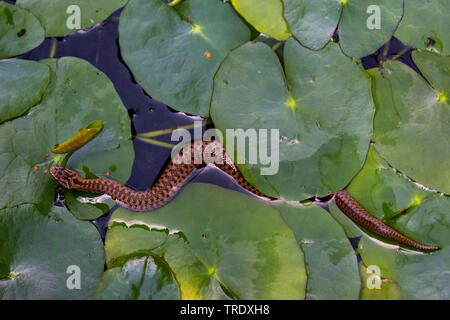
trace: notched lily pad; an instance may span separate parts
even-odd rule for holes
[[[153,97],[167,104],[174,109],[202,116],[208,116],[213,85],[213,78],[220,64],[230,50],[242,44],[250,39],[251,32],[243,20],[235,13],[230,4],[217,0],[206,1],[200,0],[183,1],[174,8],[168,6],[160,0],[131,0],[121,14],[119,27],[120,35],[119,41],[123,57],[139,84]]]
[[[0,4],[0,59],[12,57],[26,52],[38,46],[44,39],[44,30],[38,20],[33,14],[14,5],[1,1]]]
[[[293,200],[303,200],[315,195],[324,196],[342,189],[361,168],[365,159],[372,133],[372,123],[374,108],[370,86],[370,79],[362,67],[342,54],[337,44],[331,42],[321,51],[313,51],[305,48],[291,38],[286,41],[284,52],[285,73],[275,53],[263,43],[248,43],[232,51],[220,68],[215,77],[211,114],[215,126],[225,133],[227,129],[260,130],[267,130],[268,149],[274,148],[277,131],[279,135],[279,152],[271,155],[275,170],[269,175],[260,170],[269,167],[260,158],[252,164],[247,151],[245,161],[235,161],[248,181],[255,185],[260,191],[268,195]],[[258,141],[264,146],[265,140]]]

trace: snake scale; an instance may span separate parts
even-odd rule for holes
[[[50,175],[65,188],[100,194],[106,194],[121,205],[134,211],[146,211],[155,209],[163,206],[169,202],[189,179],[190,175],[197,169],[211,163],[232,177],[242,187],[253,194],[273,200],[277,198],[266,196],[249,183],[227,155],[221,144],[215,141],[193,142],[190,148],[182,149],[165,168],[157,181],[146,191],[136,191],[114,181],[103,179],[83,179],[74,171],[61,167],[50,167]],[[335,202],[342,212],[357,224],[378,235],[419,250],[431,251],[441,249],[436,246],[423,245],[404,236],[371,215],[343,189],[334,195]],[[211,156],[209,161],[203,160],[194,162],[194,155],[199,154],[203,155],[206,150]]]

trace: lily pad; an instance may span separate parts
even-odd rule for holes
[[[64,208],[54,207],[48,212],[42,212],[36,205],[22,205],[18,207],[0,210],[0,299],[92,299],[102,277],[105,257],[102,241],[95,227],[90,223],[77,220]],[[77,288],[77,275],[79,275],[79,288]]]
[[[360,264],[360,271],[362,282],[362,287],[360,296],[361,300],[401,300],[402,298],[398,285],[398,284],[388,279],[382,279],[379,275],[375,274],[372,270],[365,267],[361,261]]]
[[[248,181],[255,185],[264,194],[291,200],[303,200],[315,195],[324,196],[342,189],[360,169],[364,162],[372,133],[372,122],[374,110],[369,78],[361,66],[342,54],[337,44],[331,42],[321,51],[313,51],[305,48],[291,38],[286,43],[284,50],[285,74],[276,54],[264,43],[248,43],[232,51],[220,68],[215,78],[211,115],[215,126],[223,132],[239,129],[248,130],[267,130],[269,141],[274,139],[271,133],[272,129],[279,133],[279,153],[272,156],[276,161],[279,155],[279,171],[271,175],[263,175],[260,169],[268,167],[259,159],[252,164],[247,151],[245,161],[235,161]],[[234,151],[243,152],[243,150],[229,150],[228,141],[225,137],[227,152]],[[261,139],[259,143],[267,142]]]
[[[28,11],[2,1],[0,3],[0,59],[12,57],[26,52],[38,46],[44,39],[44,30],[36,17]]]
[[[282,202],[276,202],[271,206],[280,212],[282,217],[294,232],[300,247],[304,251],[308,277],[306,299],[317,299],[321,300],[340,299],[358,299],[361,283],[358,274],[358,267],[355,253],[343,230],[325,210],[315,205],[306,206],[289,204]]]
[[[0,124],[5,121],[22,115],[41,100],[43,93],[48,84],[50,76],[48,67],[39,63],[31,61],[16,59],[18,60],[10,60],[0,61]]]
[[[450,28],[450,22],[448,18],[448,8],[449,4],[448,0],[405,0],[404,16],[395,34],[395,36],[405,43],[420,49],[426,49],[432,39],[432,49],[444,55],[450,55],[450,35],[448,31]]]
[[[109,79],[87,62],[76,58],[62,58],[42,61],[51,68],[51,78],[50,83],[40,103],[32,108],[25,116],[3,123],[0,127],[0,184],[4,191],[0,196],[0,208],[9,207],[29,203],[49,208],[53,202],[55,183],[46,170],[61,160],[61,155],[50,156],[49,152],[57,142],[64,141],[71,137],[82,127],[99,118],[104,122],[104,128],[95,139],[73,154],[66,165],[84,175],[88,174],[103,177],[109,172],[110,178],[125,184],[130,174],[134,156],[131,138],[130,121],[127,112]]]
[[[159,0],[131,0],[121,14],[119,27],[120,35],[119,41],[123,57],[139,84],[154,98],[167,104],[174,109],[206,117],[209,113],[210,103],[213,86],[213,78],[219,66],[230,50],[249,40],[251,33],[245,22],[235,13],[230,4],[217,0],[206,1],[200,0],[183,1],[174,8],[170,7]]]
[[[194,183],[186,186],[176,198],[164,207],[154,211],[139,214],[123,209],[116,210],[111,218],[106,240],[106,247],[108,268],[124,264],[127,259],[145,255],[155,255],[163,257],[177,278],[183,299],[223,299],[228,297],[244,299],[301,299],[305,298],[306,280],[304,258],[293,233],[285,223],[278,212],[262,201],[237,192],[228,190],[210,184]],[[208,199],[208,206],[205,206],[204,199]]]
[[[360,0],[356,1],[352,0],[345,0],[343,5],[342,14],[339,25],[339,40],[341,48],[346,55],[356,58],[360,58],[372,54],[392,37],[403,15],[403,0]],[[379,11],[379,26],[377,26],[376,16]]]
[[[119,268],[115,268],[105,271],[102,282],[96,293],[96,298],[109,300],[113,299],[128,300],[144,299],[151,300],[176,300],[180,299],[180,292],[176,281],[170,270],[160,259],[149,257],[142,257],[144,258],[133,259],[126,262],[126,264]]]
[[[341,14],[342,4],[342,0],[324,0],[320,1],[300,0],[283,0],[284,4],[284,15],[288,23],[293,36],[303,45],[314,50],[318,50],[322,48],[329,42],[337,27]]]
[[[289,27],[283,15],[283,0],[231,0],[231,2],[236,11],[241,15],[258,31],[278,40],[286,40],[290,35]]]
[[[31,0],[17,0],[16,4],[20,7],[28,10],[38,18],[44,27],[46,37],[62,37],[80,29],[84,29],[94,25],[104,20],[115,11],[126,4],[128,0],[98,0],[94,1],[86,0],[60,0],[56,1],[50,0],[41,0],[37,1]],[[71,29],[73,20],[79,11],[80,21],[80,28]],[[75,5],[79,9],[74,9]]]
[[[390,165],[402,172],[412,179],[430,188],[450,194],[450,168],[447,163],[450,156],[450,91],[450,79],[449,75],[450,57],[440,57],[431,53],[414,52],[412,56],[418,67],[427,78],[432,87],[416,72],[402,63],[395,61],[389,61],[384,64],[384,71],[382,76],[377,70],[372,70],[373,80],[373,87],[377,111],[374,122],[374,136],[375,148]]]

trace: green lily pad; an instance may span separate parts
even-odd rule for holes
[[[236,11],[241,15],[258,31],[278,40],[286,40],[290,35],[289,27],[283,15],[283,4],[282,0],[231,0],[231,2]]]
[[[404,16],[395,34],[395,36],[405,43],[420,49],[426,49],[428,44],[428,37],[434,41],[433,49],[445,55],[450,55],[450,36],[448,31],[450,28],[450,22],[448,18],[448,0],[405,0]]]
[[[81,220],[94,220],[107,213],[117,203],[109,197],[105,195],[99,196],[94,196],[91,194],[86,194],[86,193],[73,190],[65,190],[64,195],[65,204],[71,213],[77,218]]]
[[[194,183],[186,186],[176,198],[164,207],[154,211],[139,214],[123,209],[116,210],[111,218],[106,240],[107,263],[109,268],[122,265],[129,259],[150,255],[163,257],[177,278],[183,299],[223,299],[229,297],[245,299],[301,299],[305,298],[306,280],[304,258],[293,233],[285,223],[278,212],[262,201],[237,192],[228,190],[210,184]],[[208,199],[208,206],[205,206],[204,199]]]
[[[321,300],[340,299],[358,299],[361,283],[358,274],[357,260],[354,251],[343,230],[325,210],[315,205],[306,206],[289,204],[281,202],[276,202],[271,206],[280,212],[282,217],[294,232],[300,247],[304,251],[308,277],[306,299],[317,299]]]
[[[230,50],[249,40],[251,35],[250,30],[242,19],[235,13],[230,4],[217,0],[208,1],[198,0],[183,1],[174,8],[170,7],[159,0],[131,0],[122,13],[119,26],[120,36],[119,40],[123,57],[139,84],[154,98],[167,104],[174,109],[206,117],[209,113],[210,103],[213,86],[213,78],[219,66]]]
[[[0,1],[0,59],[12,57],[26,52],[38,46],[44,39],[44,30],[36,17],[31,13],[16,6]]]
[[[36,205],[23,205],[16,208],[11,208],[0,210],[0,299],[89,299],[93,297],[102,277],[105,257],[102,241],[95,227],[90,223],[77,220],[64,208],[54,207],[48,212],[42,212]],[[74,277],[80,274],[79,289],[69,286],[78,284]],[[79,273],[75,271],[77,266]]]
[[[126,4],[128,0],[98,0],[94,1],[86,0],[60,0],[56,1],[50,0],[41,0],[37,1],[31,0],[17,0],[16,4],[20,7],[28,10],[38,18],[44,27],[46,37],[62,37],[80,29],[85,29],[103,21],[115,11]],[[74,29],[70,29],[72,22],[72,16],[78,11],[69,8],[73,6],[78,6],[80,15],[80,28]]]
[[[342,14],[339,25],[339,40],[341,48],[346,55],[356,58],[360,58],[372,54],[392,37],[403,15],[403,0],[345,0],[343,7]],[[372,26],[372,16],[379,11],[380,20],[379,29]],[[368,12],[369,6],[376,6],[374,11]],[[372,29],[368,29],[370,25]]]
[[[50,76],[48,67],[39,63],[31,61],[16,59],[18,60],[10,60],[0,61],[0,123],[19,116],[23,114],[40,101],[44,91],[48,84]]]
[[[151,300],[176,300],[180,299],[180,292],[176,281],[170,270],[163,262],[158,259],[150,257],[141,257],[143,258],[133,259],[128,261],[122,267],[110,269],[105,272],[100,286],[97,291],[96,298],[109,300],[113,299],[128,300],[144,299]]]
[[[288,23],[293,36],[305,46],[314,50],[318,50],[324,47],[330,40],[339,22],[342,7],[341,0],[324,0],[320,1],[300,0],[283,0],[284,4],[284,15]]]
[[[384,76],[372,69],[373,81],[373,87],[377,111],[374,122],[374,136],[375,148],[390,165],[402,172],[412,179],[430,188],[450,194],[450,168],[447,163],[450,156],[450,90],[450,79],[449,74],[450,58],[437,56],[431,53],[414,52],[412,56],[418,67],[428,79],[433,88],[416,72],[402,63],[395,61],[389,61],[384,64]]]
[[[110,171],[110,178],[123,183],[129,178],[134,157],[134,153],[131,138],[130,121],[127,112],[109,79],[87,62],[76,58],[62,58],[57,60],[44,60],[51,70],[51,80],[41,102],[30,110],[27,115],[4,123],[0,125],[0,184],[4,191],[0,196],[0,208],[9,207],[29,203],[49,208],[53,204],[55,183],[46,170],[60,162],[61,155],[49,155],[49,152],[57,142],[66,140],[74,135],[80,128],[99,118],[104,122],[104,128],[95,139],[81,149],[75,152],[66,165],[84,175],[88,174],[103,177]]]
[[[279,130],[279,153],[273,157],[279,156],[279,171],[271,175],[262,175],[261,168],[269,167],[259,159],[256,163],[251,163],[247,151],[245,161],[235,161],[248,181],[255,185],[264,194],[291,200],[302,200],[316,195],[324,196],[344,188],[363,165],[372,133],[372,122],[374,110],[369,77],[361,66],[342,54],[337,44],[331,42],[321,51],[313,51],[305,48],[291,38],[286,43],[284,50],[285,74],[276,54],[264,43],[248,43],[232,51],[220,68],[215,78],[211,115],[216,128],[225,133],[227,129],[260,130],[268,130],[268,141],[272,140],[271,129]]]

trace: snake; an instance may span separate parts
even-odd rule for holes
[[[188,182],[195,171],[207,165],[212,164],[230,176],[243,188],[254,195],[271,200],[278,199],[264,194],[246,180],[243,174],[228,156],[220,141],[197,141],[179,151],[166,166],[154,184],[145,191],[137,191],[112,180],[100,178],[94,179],[83,179],[75,171],[62,167],[54,166],[50,168],[49,172],[53,179],[65,188],[98,194],[107,194],[121,206],[134,211],[149,211],[162,207],[172,200],[184,185]],[[345,189],[334,193],[333,199],[338,208],[349,218],[360,226],[382,237],[415,249],[426,251],[439,250],[441,247],[421,244],[403,235],[372,215],[354,199],[350,195]]]

